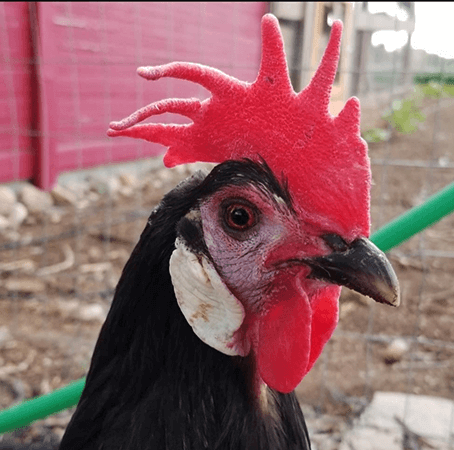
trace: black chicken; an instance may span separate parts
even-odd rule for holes
[[[199,82],[211,88],[214,97],[201,103],[195,100],[161,102],[147,107],[120,123],[111,123],[110,135],[141,137],[170,146],[166,161],[169,165],[196,160],[221,162],[207,176],[199,172],[170,191],[154,211],[121,276],[110,311],[98,339],[82,398],[62,440],[60,450],[143,449],[232,449],[310,449],[309,438],[303,415],[293,390],[315,362],[337,323],[338,284],[349,287],[385,303],[398,304],[398,285],[393,270],[383,254],[366,239],[369,232],[369,168],[365,144],[359,137],[357,100],[351,100],[336,119],[328,115],[326,95],[334,78],[338,58],[341,24],[336,22],[322,64],[308,88],[297,96],[290,90],[280,35],[275,17],[268,15],[263,19],[263,56],[259,78],[251,86],[206,67],[177,63],[140,72],[149,79],[172,75]],[[146,117],[168,111],[186,114],[195,122],[188,126],[150,124],[134,125]],[[263,125],[272,111],[269,127]]]

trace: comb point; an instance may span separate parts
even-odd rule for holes
[[[258,76],[256,82],[266,83],[267,86],[274,85],[279,88],[293,92],[288,72],[283,39],[279,26],[278,18],[271,14],[266,14],[262,19],[262,57]]]
[[[345,126],[350,124],[350,127],[354,127],[359,129],[360,121],[360,105],[359,100],[355,97],[351,97],[346,103],[341,111],[335,119],[337,123],[341,123]]]
[[[175,62],[159,66],[141,67],[137,71],[140,76],[148,80],[154,81],[163,78],[168,77],[180,79],[196,83],[204,87],[214,95],[222,96],[233,89],[238,88],[247,84],[236,79],[215,68],[195,63]]]
[[[324,113],[328,112],[331,91],[337,71],[340,53],[341,38],[343,26],[341,21],[337,20],[333,23],[329,40],[320,64],[309,84],[300,94],[308,102],[319,105],[319,110]]]

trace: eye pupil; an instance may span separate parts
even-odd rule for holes
[[[256,219],[257,219],[255,211],[251,207],[241,204],[235,203],[227,207],[224,213],[224,222],[230,229],[240,231],[244,231],[252,227],[256,224]]]
[[[242,227],[247,225],[250,219],[249,213],[243,208],[236,208],[231,211],[231,219],[234,224],[239,226]]]

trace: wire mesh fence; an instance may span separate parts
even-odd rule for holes
[[[99,330],[108,310],[119,275],[152,210],[168,190],[196,169],[190,166],[164,170],[158,153],[163,149],[137,141],[115,144],[103,137],[108,123],[160,98],[207,96],[206,90],[177,80],[163,80],[151,85],[135,75],[136,67],[185,60],[209,64],[243,80],[253,81],[258,69],[260,50],[260,16],[269,9],[267,4],[181,4],[163,3],[148,6],[137,3],[110,6],[104,3],[78,5],[72,2],[55,4],[55,10],[45,11],[43,5],[26,4],[27,12],[6,35],[9,5],[0,2],[1,30],[2,71],[7,88],[2,99],[9,116],[0,124],[3,135],[8,138],[15,183],[6,186],[14,195],[1,191],[0,220],[0,406],[4,408],[28,398],[47,393],[85,375]],[[454,401],[454,291],[452,282],[454,270],[454,218],[450,215],[389,253],[401,284],[402,304],[397,310],[378,304],[345,289],[341,299],[339,326],[319,361],[296,391],[310,418],[320,414],[343,417],[342,425],[318,433],[336,436],[331,448],[341,448],[344,436],[378,391],[435,396]],[[362,132],[379,127],[387,131],[387,139],[369,144],[373,178],[371,219],[374,231],[451,183],[454,178],[453,135],[454,99],[442,95],[424,96],[418,104],[425,118],[411,134],[399,133],[381,117],[394,101],[413,95],[413,84],[405,91],[390,84],[362,96]],[[32,47],[26,63],[29,78],[40,77],[39,120],[22,120],[13,76],[22,60],[12,53],[14,30],[22,30],[20,20],[29,24]],[[61,174],[52,194],[38,192],[21,179],[33,176],[26,159],[35,151],[47,157],[38,140],[57,141],[52,155],[61,161],[57,174],[70,168],[78,171]],[[71,414],[69,410],[7,437],[28,443],[43,437],[57,443]],[[449,405],[448,429],[436,448],[452,448],[454,408]],[[410,397],[406,397],[403,421],[410,415]],[[137,161],[118,165],[122,159]],[[85,169],[102,164],[95,171]],[[59,31],[51,36],[48,29]],[[118,26],[124,20],[129,26]],[[170,123],[176,118],[164,117]]]

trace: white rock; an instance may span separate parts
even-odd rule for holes
[[[75,182],[74,180],[64,186],[65,190],[71,192],[78,199],[84,198],[87,194],[90,188],[89,182],[80,180],[76,181]]]
[[[186,164],[186,169],[187,167],[188,174],[192,174],[198,171],[204,171],[202,172],[208,173],[218,164],[216,163],[195,162],[197,163],[194,163]]]
[[[96,202],[100,199],[100,195],[98,193],[94,192],[89,192],[84,199],[84,200],[88,200],[90,202]]]
[[[63,440],[62,439],[65,433],[66,428],[64,427],[53,427],[52,429],[52,433],[56,435],[59,440]]]
[[[98,261],[102,258],[104,253],[101,248],[95,246],[91,246],[88,250],[88,255],[91,261]]]
[[[76,318],[77,316],[78,309],[80,308],[80,302],[77,300],[71,299],[67,299],[65,300],[59,300],[57,304],[57,306],[61,313],[63,317],[67,318],[70,317]]]
[[[5,281],[4,285],[7,290],[11,292],[18,292],[32,294],[43,293],[46,289],[46,284],[42,280],[35,278],[10,278]]]
[[[85,305],[80,308],[76,316],[81,320],[86,321],[103,321],[106,316],[106,312],[102,306],[98,304],[92,304],[88,305]]]
[[[108,176],[110,177],[96,178],[92,179],[90,183],[90,188],[94,191],[101,195],[107,194],[113,196],[118,192],[121,186],[120,182],[117,177],[113,176]]]
[[[107,278],[106,282],[109,289],[115,289],[117,285],[121,275],[121,271],[113,269],[112,271],[108,272],[106,278]]]
[[[149,186],[153,189],[161,189],[163,186],[164,185],[162,181],[158,179],[156,179],[151,181],[150,180]]]
[[[108,261],[106,262],[99,262],[90,264],[86,264],[80,265],[78,269],[82,273],[95,273],[104,272],[110,270],[112,267],[112,263]]]
[[[133,197],[134,193],[134,189],[130,186],[122,186],[119,191],[120,195],[121,195],[124,197],[129,198]]]
[[[29,250],[31,255],[42,255],[44,252],[44,248],[39,246],[32,246],[34,247],[30,247]]]
[[[175,178],[176,171],[176,167],[171,169],[166,168],[155,172],[154,174],[154,178],[155,180],[159,180],[163,183],[165,184],[165,183],[173,181]]]
[[[29,233],[20,233],[21,238],[20,241],[22,246],[27,246],[32,242],[34,237],[33,237],[32,233],[28,232]]]
[[[450,424],[452,411],[454,411],[454,402],[447,399],[428,396],[399,393],[377,392],[374,396],[373,400],[363,415],[364,423],[370,426],[394,428],[401,428],[394,418],[396,416],[402,420],[412,430],[425,437],[443,438],[448,439],[450,431]]]
[[[6,186],[0,186],[0,215],[8,216],[11,212],[13,207],[16,202],[16,196],[14,191],[10,188]]]
[[[11,225],[11,226],[16,227],[21,225],[27,217],[28,215],[28,211],[24,204],[18,202],[14,205],[10,214],[8,218]]]
[[[119,180],[123,186],[129,187],[133,187],[137,185],[138,182],[136,176],[131,173],[125,173],[120,175]]]
[[[404,423],[409,430],[423,437],[440,450],[448,448],[447,444],[450,436],[452,412],[454,408],[454,402],[447,399],[427,396],[387,392],[376,392],[371,403],[366,409],[353,429],[345,434],[344,438],[339,450],[351,450],[352,448],[364,450],[399,450],[403,448],[402,444],[403,430],[401,425],[396,421],[396,417]]]
[[[5,217],[1,215],[0,216],[0,231],[3,230],[7,229],[10,225],[10,224],[9,220]]]
[[[405,354],[409,351],[410,347],[406,340],[400,338],[396,338],[387,346],[383,353],[383,357],[386,363],[391,364],[396,362],[401,361]]]
[[[77,202],[76,205],[75,205],[77,209],[84,209],[90,206],[90,201],[87,199],[82,199]]]
[[[63,214],[61,211],[55,210],[51,210],[49,213],[49,218],[51,223],[56,224],[60,223],[62,220]]]
[[[29,259],[18,259],[18,260],[7,262],[0,262],[0,271],[5,272],[17,272],[15,271],[32,274],[36,269],[37,264],[33,260]]]
[[[13,339],[13,338],[7,326],[1,326],[0,329],[0,346],[1,348],[4,344]]]
[[[117,259],[121,259],[125,261],[129,258],[130,254],[126,249],[122,248],[119,248],[121,249],[109,251],[107,256],[110,260]]]
[[[385,430],[369,428],[360,428],[358,427],[353,430],[344,437],[343,441],[338,450],[349,450],[353,449],[368,450],[403,450],[402,433],[400,430]]]
[[[119,190],[121,186],[121,184],[118,178],[114,176],[110,176],[112,177],[108,177],[106,181],[107,188],[107,192],[111,195],[115,195]]]
[[[76,203],[77,199],[76,195],[72,192],[64,187],[60,185],[57,185],[51,192],[51,194],[56,204],[64,206],[65,205],[73,205]]]
[[[35,213],[39,213],[46,212],[53,204],[53,200],[50,194],[46,192],[42,191],[31,185],[27,183],[23,188],[21,192],[21,198],[22,202],[27,208],[30,212]]]

